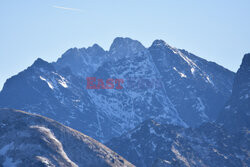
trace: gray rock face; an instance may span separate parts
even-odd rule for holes
[[[20,111],[8,109],[0,109],[0,166],[7,167],[15,166],[20,167],[41,167],[77,167],[75,166],[84,167],[103,166],[128,167],[132,167],[133,165],[117,154],[102,144],[91,138],[77,131],[76,131],[48,118]]]
[[[184,127],[195,126],[207,121],[213,121],[217,117],[219,109],[222,108],[226,100],[230,95],[231,87],[234,73],[214,63],[209,62],[185,51],[171,47],[161,40],[156,40],[150,48],[146,48],[138,41],[127,38],[116,38],[111,46],[109,51],[105,51],[99,46],[95,44],[92,47],[79,49],[75,48],[69,50],[59,58],[57,62],[49,63],[40,59],[36,60],[32,66],[7,80],[0,94],[0,107],[14,108],[26,111],[32,113],[36,113],[53,119],[82,132],[100,141],[107,141],[112,138],[118,136],[136,126],[147,119],[154,119],[159,122],[172,124]],[[105,80],[109,78],[124,80],[124,89],[118,90],[114,89],[104,90],[92,90],[86,89],[86,77],[97,77]]]
[[[226,104],[218,119],[218,122],[223,124],[228,131],[238,131],[238,130],[243,128],[248,129],[250,128],[250,54],[246,54],[243,59],[242,63],[239,69],[236,74],[234,81],[233,87],[232,94],[230,98]]]

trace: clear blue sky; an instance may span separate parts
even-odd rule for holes
[[[218,63],[234,71],[236,71],[239,66],[244,53],[250,52],[250,0],[0,0],[0,91],[6,79],[16,74],[31,65],[35,59],[39,57],[48,61],[54,61],[63,53],[68,49],[72,47],[87,47],[95,43],[97,43],[107,50],[109,48],[114,38],[118,36],[125,37],[129,37],[139,40],[148,48],[155,39],[162,39],[172,46],[185,49],[199,56]]]

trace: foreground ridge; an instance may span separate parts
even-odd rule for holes
[[[129,167],[133,167],[133,165],[123,158],[102,144],[91,138],[77,131],[67,127],[55,121],[45,117],[21,111],[10,109],[0,109],[0,162],[4,167],[17,166],[27,166],[25,167],[42,166],[70,167],[83,166],[115,166],[121,167],[125,166]]]

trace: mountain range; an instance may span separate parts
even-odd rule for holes
[[[237,167],[241,166],[246,167],[250,165],[250,138],[249,134],[250,118],[250,54],[245,54],[239,70],[235,73],[213,62],[208,61],[184,50],[175,48],[160,40],[155,40],[149,48],[144,47],[139,41],[119,37],[114,40],[109,50],[106,51],[96,44],[88,48],[73,48],[68,50],[55,62],[50,63],[38,58],[30,67],[7,80],[0,94],[0,108],[5,108],[0,110],[0,166],[114,166],[165,167],[211,167],[218,166]],[[87,84],[88,77],[104,80],[111,79],[117,79],[122,80],[122,89],[88,89]]]
[[[84,133],[100,141],[104,142],[114,137],[117,137],[140,124],[142,122],[149,119],[154,119],[160,122],[164,122],[185,127],[194,127],[199,125],[204,122],[213,121],[217,118],[219,112],[231,94],[234,73],[212,62],[207,61],[192,54],[184,50],[178,49],[170,46],[161,40],[154,41],[151,47],[146,48],[138,41],[127,38],[115,38],[108,52],[96,44],[91,47],[78,49],[74,48],[68,50],[55,62],[49,63],[39,58],[29,67],[25,70],[7,80],[0,94],[0,108],[13,108],[46,116]],[[86,89],[86,77],[94,77],[103,79],[114,78],[124,79],[124,89],[120,90],[113,89],[107,90],[92,90]],[[128,84],[132,82],[132,86]]]

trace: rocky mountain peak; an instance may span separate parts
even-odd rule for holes
[[[166,49],[173,51],[175,49],[173,47],[168,44],[163,40],[159,39],[155,40],[152,44],[150,48],[153,48]]]
[[[92,47],[88,47],[86,51],[88,51],[86,52],[92,56],[93,55],[104,55],[106,53],[104,49],[100,46],[98,44],[94,44]]]
[[[76,75],[84,78],[84,77],[91,74],[105,61],[107,57],[106,55],[106,51],[98,45],[94,44],[93,46],[87,48],[82,48],[80,49],[76,48],[72,48],[66,51],[54,64],[55,68],[59,70],[60,70],[64,68],[70,68],[74,75]]]
[[[131,56],[137,53],[144,51],[146,51],[146,49],[139,41],[131,39],[132,38],[126,38],[119,37],[115,38],[110,48],[109,53],[116,56],[116,58],[127,56]]]
[[[155,40],[152,44],[152,46],[161,46],[166,47],[164,46],[169,46],[164,40],[159,39]]]
[[[250,53],[246,54],[245,54],[243,59],[241,67],[248,67],[249,69],[250,65]]]
[[[42,68],[52,68],[51,64],[48,62],[40,58],[36,59],[34,63],[33,63],[31,67]]]

